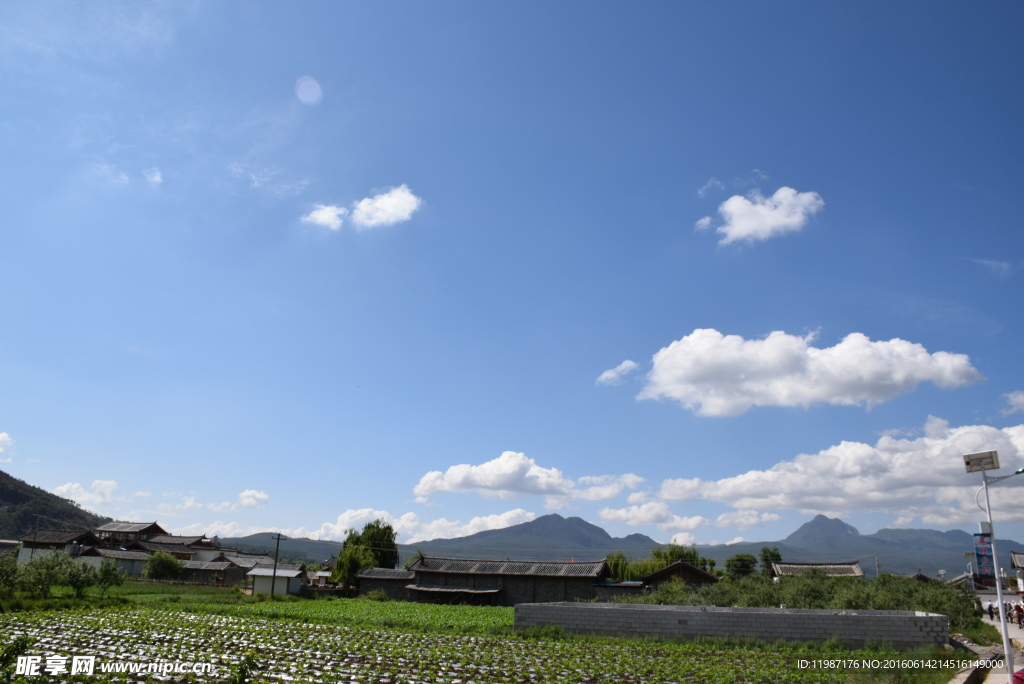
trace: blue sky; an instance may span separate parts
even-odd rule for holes
[[[1014,3],[661,3],[627,7],[611,3],[201,3],[7,4],[0,7],[0,198],[5,209],[0,234],[0,468],[116,519],[157,520],[170,530],[227,536],[267,529],[331,539],[377,515],[394,522],[403,542],[465,534],[554,512],[584,517],[612,532],[699,543],[782,538],[817,512],[838,516],[867,533],[886,526],[976,529],[978,477],[964,474],[961,453],[998,448],[1005,471],[1024,465],[1024,373],[1020,361],[1024,244],[1019,226],[1024,9]],[[1024,498],[1013,480],[993,494],[1000,534],[1024,538]]]

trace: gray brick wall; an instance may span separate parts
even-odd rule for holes
[[[941,615],[911,611],[870,611],[702,607],[560,602],[519,604],[515,605],[515,629],[559,625],[567,632],[584,634],[691,639],[703,636],[728,636],[751,637],[769,641],[782,640],[824,642],[835,634],[850,648],[863,648],[868,641],[901,650],[944,645],[948,640],[948,617]]]

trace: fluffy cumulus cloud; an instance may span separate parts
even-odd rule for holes
[[[1005,415],[1009,415],[1020,411],[1024,411],[1024,391],[1016,391],[1002,395],[1006,401],[1007,405],[1001,412]],[[2,447],[2,443],[0,443],[0,447]]]
[[[460,464],[449,467],[446,472],[432,471],[423,476],[413,490],[419,502],[426,502],[431,495],[443,492],[475,492],[486,496],[508,499],[523,495],[544,495],[547,508],[564,508],[572,499],[603,500],[617,496],[626,489],[634,489],[644,480],[635,474],[586,476],[576,481],[568,478],[558,469],[539,466],[534,460],[519,452],[505,451],[497,458],[479,465]]]
[[[0,432],[0,454],[2,454],[13,446],[13,440],[7,432]],[[14,460],[10,457],[4,458],[0,457],[0,463],[8,463]]]
[[[304,222],[322,226],[332,230],[340,230],[343,222],[343,217],[349,212],[346,208],[338,206],[317,204],[312,211],[301,217],[301,221]]]
[[[248,489],[238,493],[238,503],[245,507],[257,508],[265,505],[269,498],[268,494],[260,490]]]
[[[91,508],[101,505],[113,503],[115,499],[115,491],[118,485],[115,480],[94,480],[90,489],[86,489],[78,483],[69,483],[56,487],[52,493],[76,502],[86,507]]]
[[[404,184],[370,198],[365,198],[355,203],[352,213],[352,220],[357,226],[365,228],[385,226],[408,220],[411,216],[422,204],[422,200],[411,192],[407,186]]]
[[[720,518],[721,523],[743,521],[746,509],[779,510],[794,509],[806,514],[840,515],[851,512],[893,513],[899,526],[916,520],[928,526],[950,526],[968,524],[977,519],[978,511],[974,499],[980,479],[964,473],[962,454],[997,449],[1004,471],[1024,466],[1024,425],[1000,429],[991,426],[975,425],[952,428],[946,421],[930,416],[922,435],[913,439],[884,435],[874,444],[843,442],[814,454],[803,454],[764,470],[754,470],[732,477],[710,481],[688,479],[665,481],[660,490],[663,499],[689,500],[697,497],[729,504],[738,510]],[[1024,496],[1020,496],[1024,481],[1011,480],[992,491],[993,502],[1007,520],[1024,520]],[[736,515],[736,520],[723,518]]]
[[[353,226],[358,230],[387,226],[408,220],[422,204],[422,199],[414,195],[405,184],[372,197],[361,199],[352,205],[351,211],[346,207],[335,205],[316,204],[311,212],[301,217],[301,221],[318,225],[336,231],[341,229],[345,216],[349,217]]]
[[[605,371],[595,380],[596,384],[609,385],[616,385],[621,383],[625,376],[639,369],[639,364],[631,360],[625,360],[614,368]]]
[[[723,245],[739,241],[755,242],[801,230],[813,215],[824,207],[824,200],[815,192],[798,192],[791,187],[780,187],[771,197],[765,197],[755,190],[746,196],[734,195],[722,203],[717,209],[722,221],[715,231],[724,237],[718,243]],[[714,219],[708,215],[696,223],[697,230],[708,230],[714,223]]]
[[[426,522],[421,521],[417,514],[410,512],[397,517],[392,515],[387,510],[365,509],[351,509],[339,515],[335,523],[324,523],[319,530],[320,538],[343,540],[347,529],[361,529],[364,524],[373,520],[381,519],[392,525],[398,536],[398,542],[406,544],[435,539],[462,537],[486,530],[502,528],[530,521],[535,518],[535,514],[519,508],[499,514],[475,517],[465,524],[460,521],[441,518]]]
[[[852,333],[831,348],[811,347],[814,335],[799,337],[777,330],[763,339],[748,340],[736,335],[725,335],[713,329],[699,329],[657,352],[640,399],[672,398],[689,410],[704,416],[738,416],[754,406],[809,406],[816,403],[872,406],[913,390],[921,382],[930,382],[941,388],[948,389],[983,381],[983,377],[971,364],[968,355],[943,352],[929,353],[922,345],[898,339],[875,341],[860,333]]]
[[[601,510],[599,514],[602,520],[638,527],[657,525],[659,529],[672,532],[691,532],[700,526],[709,522],[706,518],[699,516],[685,517],[674,514],[666,503],[662,501],[654,501],[619,509],[607,508]]]
[[[160,169],[156,167],[153,167],[148,169],[143,170],[142,173],[146,181],[152,186],[159,186],[163,181]]]

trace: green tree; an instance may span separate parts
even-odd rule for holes
[[[0,553],[0,597],[10,597],[13,593],[17,585],[18,568],[16,555],[12,553]]]
[[[669,544],[664,546],[656,547],[651,550],[651,558],[660,562],[662,566],[670,564],[677,561],[683,561],[695,566],[699,566],[700,556],[695,546],[688,547],[676,544]]]
[[[80,561],[74,561],[68,566],[65,584],[73,589],[76,598],[83,598],[87,588],[96,584],[97,578],[97,573],[95,567],[88,562]]]
[[[18,567],[18,583],[30,594],[39,598],[47,598],[53,586],[62,585],[66,583],[70,566],[74,563],[69,554],[63,551],[57,551],[36,557]]]
[[[122,584],[126,575],[123,571],[119,570],[116,561],[112,558],[104,558],[102,561],[98,571],[96,584],[100,591],[101,597],[105,597],[106,592],[111,588]]]
[[[366,524],[359,536],[360,542],[374,556],[374,567],[393,568],[397,567],[399,559],[398,547],[396,542],[397,534],[392,525],[379,518]]]
[[[376,559],[369,549],[362,545],[359,533],[354,530],[350,529],[335,564],[330,581],[346,589],[353,587],[358,587],[357,575],[365,568],[374,566]]]
[[[170,554],[165,552],[158,552],[151,555],[146,559],[142,576],[152,579],[170,580],[179,578],[183,574],[184,567],[181,560]]]
[[[740,578],[752,574],[755,570],[757,564],[757,560],[752,554],[739,554],[730,558],[726,559],[726,571],[728,575],[734,578]]]
[[[771,571],[771,564],[774,562],[782,562],[782,557],[777,547],[762,547],[760,551],[760,561],[762,574],[766,575],[770,575]]]

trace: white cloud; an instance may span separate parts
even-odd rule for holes
[[[1002,415],[1009,415],[1020,411],[1024,411],[1024,391],[1016,391],[1002,395],[1007,400],[1007,407],[1001,410]]]
[[[236,504],[229,502],[223,502],[216,504],[206,504],[206,508],[209,510],[220,513],[227,512],[233,512],[238,509]]]
[[[93,171],[95,175],[101,179],[114,185],[123,185],[128,184],[130,180],[127,174],[121,171],[115,166],[98,160],[93,166]]]
[[[238,502],[245,507],[261,507],[265,505],[269,498],[268,494],[261,490],[247,489],[238,494]]]
[[[397,517],[391,515],[387,510],[365,509],[350,509],[339,515],[335,523],[324,523],[319,530],[321,538],[343,539],[347,529],[361,529],[364,524],[376,519],[381,519],[393,526],[397,533],[399,543],[409,544],[432,539],[461,537],[487,530],[503,528],[535,519],[535,514],[519,508],[499,514],[475,517],[465,524],[458,521],[452,521],[442,518],[427,522],[421,522],[417,514],[410,512]]]
[[[249,187],[281,197],[290,197],[303,193],[309,184],[307,179],[281,179],[282,172],[271,167],[243,165],[237,162],[230,165],[229,170],[234,177],[248,181]]]
[[[695,544],[696,538],[693,534],[682,532],[672,536],[670,543],[680,545],[687,546]]]
[[[425,503],[430,495],[442,492],[477,492],[487,497],[514,498],[520,495],[545,495],[547,508],[564,508],[573,499],[600,500],[615,497],[625,489],[634,489],[644,480],[635,474],[590,476],[580,478],[578,483],[568,478],[558,469],[541,467],[532,459],[519,452],[505,451],[497,458],[479,465],[460,464],[449,467],[446,472],[432,471],[423,476],[413,490],[418,502]]]
[[[824,200],[815,192],[799,193],[792,188],[782,186],[770,197],[765,197],[755,190],[746,197],[735,195],[726,200],[719,206],[718,211],[724,222],[715,230],[724,237],[718,243],[723,245],[742,240],[753,242],[763,240],[801,230],[812,216],[824,207]],[[704,217],[696,223],[697,230],[706,230],[712,223],[712,217]]]
[[[659,494],[660,498],[676,501],[687,501],[697,498],[700,494],[700,490],[702,482],[699,478],[685,479],[669,479],[664,481],[661,486]]]
[[[759,526],[766,522],[773,522],[781,519],[780,515],[773,513],[759,513],[757,510],[745,509],[720,514],[716,519],[714,525],[720,527],[734,527],[740,529],[747,529],[755,526]]]
[[[162,182],[162,175],[158,167],[154,167],[142,171],[142,174],[148,183],[153,186],[159,186]]]
[[[969,260],[983,266],[995,276],[1002,279],[1008,278],[1012,273],[1013,269],[1010,263],[1001,261],[974,258]]]
[[[602,520],[621,523],[638,527],[656,525],[664,531],[681,532],[690,532],[709,521],[701,516],[683,517],[672,513],[666,503],[658,501],[635,505],[619,509],[606,508],[601,510],[599,514]]]
[[[602,372],[596,380],[596,384],[611,385],[615,385],[620,384],[625,376],[639,369],[639,364],[631,360],[625,360],[614,368]]]
[[[310,213],[301,217],[301,221],[326,227],[332,230],[339,230],[342,225],[342,218],[349,212],[346,208],[333,205],[326,205],[316,204]]]
[[[653,368],[638,399],[673,398],[686,408],[704,416],[738,416],[754,406],[809,406],[816,403],[872,406],[913,390],[920,382],[931,382],[940,388],[947,389],[983,381],[983,377],[971,364],[968,355],[943,352],[929,353],[922,345],[898,339],[874,342],[861,333],[851,333],[835,346],[827,348],[810,347],[814,335],[800,337],[777,331],[760,340],[748,340],[736,335],[725,336],[713,329],[699,329],[657,352],[653,358]]]
[[[0,453],[1,453],[10,448],[13,444],[13,440],[8,433],[4,432],[0,432]]]
[[[87,490],[78,483],[67,483],[52,490],[54,494],[74,501],[86,507],[92,507],[103,504],[109,504],[115,501],[114,493],[117,487],[117,482],[113,480],[93,480],[91,490]]]
[[[644,503],[648,501],[649,493],[645,491],[637,491],[630,494],[627,498],[627,502],[630,504],[640,504]]]
[[[712,176],[707,183],[697,190],[697,194],[702,198],[706,196],[711,190],[716,188],[720,190],[726,189],[722,182],[713,177]]]
[[[173,534],[190,536],[199,535],[226,537],[242,537],[261,532],[276,532],[277,530],[271,528],[259,526],[243,526],[233,521],[226,522],[222,521],[217,521],[209,524],[197,523],[179,527],[175,527],[171,530]]]
[[[978,513],[974,498],[980,480],[964,473],[962,454],[998,449],[1004,471],[1024,466],[1024,425],[1000,429],[982,424],[952,428],[943,420],[930,416],[921,437],[912,440],[883,435],[874,445],[856,442],[843,442],[814,454],[803,454],[765,470],[755,470],[715,481],[697,481],[701,498],[726,503],[738,509],[736,521],[721,515],[719,521],[734,523],[745,518],[744,509],[797,510],[805,514],[842,514],[852,512],[879,512],[896,514],[901,525],[917,520],[928,526],[947,526],[967,524],[977,519]],[[1011,480],[1002,486],[991,490],[991,494],[1005,520],[1024,520],[1024,498],[1020,494],[1024,481]],[[662,491],[670,490],[667,480]],[[759,521],[771,519],[761,514]]]
[[[405,184],[370,198],[365,198],[355,203],[352,213],[352,220],[357,226],[366,227],[386,226],[410,219],[415,210],[422,204],[422,200],[411,192],[407,186]]]

